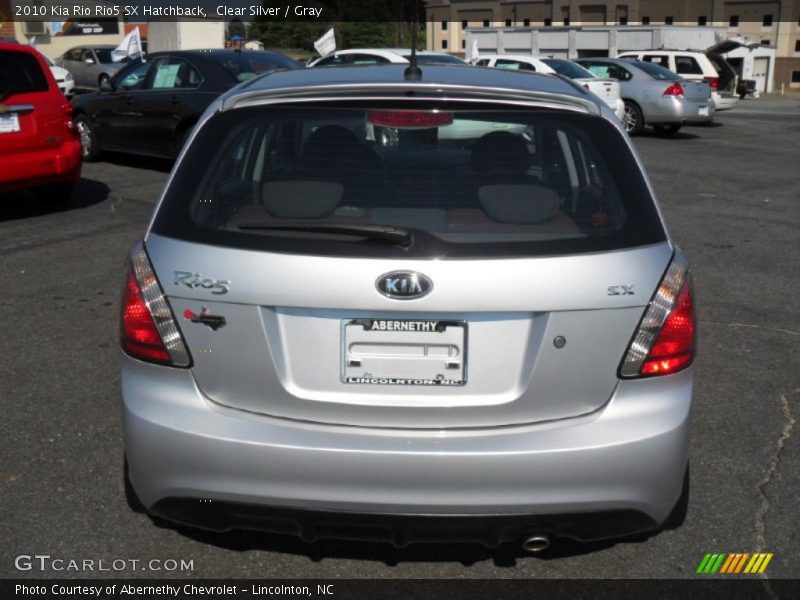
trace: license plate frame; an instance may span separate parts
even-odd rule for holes
[[[374,385],[440,387],[461,387],[467,384],[468,323],[462,320],[397,318],[356,318],[341,320],[341,383],[348,385]]]
[[[11,112],[13,113],[8,113],[0,114],[0,134],[13,133],[21,132],[21,127],[18,113]]]
[[[709,107],[706,105],[698,107],[698,115],[701,116],[708,116],[709,114]]]

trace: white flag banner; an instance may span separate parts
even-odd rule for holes
[[[28,45],[32,47],[35,47],[36,45],[36,38],[32,36],[31,36],[28,41]]]
[[[479,56],[479,52],[478,47],[477,38],[473,38],[473,42],[471,46],[469,58],[469,62],[473,62],[478,60]]]
[[[324,34],[324,35],[314,42],[314,47],[321,56],[325,56],[335,51],[336,49],[336,42],[333,28],[332,28]]]
[[[142,55],[142,60],[144,60],[139,28],[135,27],[133,31],[126,35],[120,43],[112,52],[112,61],[117,62],[121,61],[127,57]]]

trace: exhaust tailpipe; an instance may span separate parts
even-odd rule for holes
[[[536,534],[524,537],[522,541],[522,547],[526,552],[533,553],[540,553],[547,549],[550,545],[550,540],[549,536],[542,534]]]

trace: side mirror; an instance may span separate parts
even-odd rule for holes
[[[106,91],[104,92],[114,91],[114,87],[110,80],[106,79],[102,79],[104,80],[100,83],[100,91]]]
[[[95,63],[94,59],[90,58],[85,58],[84,61],[84,63],[89,64],[95,64]]]

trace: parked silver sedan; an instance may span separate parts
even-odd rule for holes
[[[610,77],[620,81],[622,97],[625,103],[625,116],[623,124],[630,135],[640,134],[646,125],[652,126],[656,132],[667,135],[674,135],[685,123],[701,123],[713,120],[714,106],[709,85],[705,82],[689,81],[667,69],[651,63],[622,59],[600,58],[583,58],[575,61],[599,77]]]
[[[73,74],[76,87],[94,89],[98,89],[104,81],[110,81],[114,74],[128,63],[128,58],[118,62],[111,61],[111,53],[115,45],[88,45],[70,49],[55,61],[57,65],[66,69]]]

